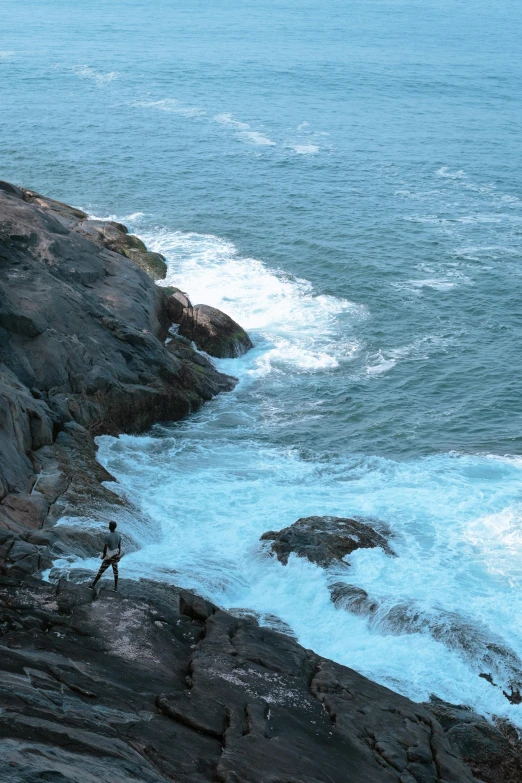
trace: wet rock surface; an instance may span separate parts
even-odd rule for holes
[[[199,349],[217,358],[233,358],[241,356],[254,346],[243,328],[227,315],[218,309],[202,304],[191,307],[184,308],[179,328],[179,334],[194,342]]]
[[[300,518],[292,525],[279,531],[268,531],[261,536],[261,540],[273,541],[271,551],[286,566],[291,552],[323,567],[327,567],[334,563],[342,563],[344,557],[359,548],[381,547],[389,556],[394,554],[385,537],[369,525],[358,520],[328,516]]]
[[[32,580],[21,583],[3,577],[0,588],[0,780],[12,783],[31,783],[42,780],[85,782],[160,782],[287,783],[393,783],[472,783],[471,773],[456,756],[442,730],[429,711],[347,669],[319,657],[290,638],[246,618],[234,617],[188,592],[150,582],[122,582],[119,593],[108,592],[105,580],[97,596],[84,586],[61,580],[56,586]]]
[[[341,582],[337,582],[329,586],[330,596],[336,608],[340,609],[344,609],[358,615],[367,615],[372,614],[378,609],[378,605],[377,601],[371,599],[365,590],[356,586]]]

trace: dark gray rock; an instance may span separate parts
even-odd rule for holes
[[[192,308],[190,300],[186,294],[179,289],[175,289],[169,288],[168,293],[167,304],[168,312],[171,323],[180,324],[182,320],[184,311],[187,308]]]
[[[119,595],[104,589],[96,596],[84,586],[62,580],[55,586],[31,580],[22,585],[0,577],[0,781],[32,783],[36,781],[115,781],[119,783],[214,783],[406,783],[472,783],[471,773],[455,755],[441,728],[429,711],[347,669],[302,648],[295,640],[245,619],[233,617],[184,590],[180,613],[178,588],[150,582],[121,582]]]
[[[356,586],[341,582],[337,582],[329,586],[330,596],[336,608],[343,609],[359,615],[365,615],[372,614],[378,609],[378,603],[370,598],[365,590]]]
[[[520,783],[522,779],[522,744],[519,731],[507,721],[498,719],[492,724],[465,705],[453,705],[433,697],[426,707],[440,723],[453,749],[464,762],[469,766],[476,778],[485,783]]]
[[[271,550],[283,564],[287,564],[290,554],[294,553],[326,568],[333,563],[342,563],[344,557],[359,548],[381,547],[389,556],[394,554],[385,537],[379,533],[369,525],[354,519],[342,518],[328,516],[320,517],[315,516],[300,519],[290,526],[279,531],[268,531],[261,536],[261,540],[272,540]]]
[[[179,328],[179,334],[194,342],[199,349],[204,351],[210,355],[219,358],[232,358],[241,356],[254,346],[243,328],[227,315],[219,310],[207,305],[198,305],[194,307],[188,307],[184,309]]]

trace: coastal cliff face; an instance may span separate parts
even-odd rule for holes
[[[55,527],[57,520],[91,513],[101,519],[129,512],[126,501],[110,490],[111,475],[96,462],[95,434],[141,431],[157,421],[180,419],[217,393],[232,389],[235,380],[222,374],[185,340],[166,340],[171,323],[206,311],[177,296],[181,311],[172,308],[172,292],[156,286],[165,262],[119,224],[90,220],[83,211],[6,183],[0,185],[0,780],[11,783],[115,781],[269,783],[472,783],[470,768],[487,783],[517,783],[522,777],[514,742],[478,717],[452,711],[450,705],[436,706],[445,723],[442,729],[429,705],[419,706],[345,667],[323,659],[283,634],[259,626],[253,617],[235,618],[193,595],[152,582],[121,582],[121,594],[92,593],[83,585],[56,578],[53,585],[34,576],[61,554],[93,555],[100,550],[100,532],[87,536],[72,524]],[[268,535],[278,556],[299,550],[312,560],[344,554],[347,543],[333,530],[324,555],[313,518],[294,529]],[[217,355],[236,355],[252,345],[238,325],[212,312],[203,336],[218,341]],[[233,348],[223,350],[220,324],[226,324]],[[366,545],[388,547],[384,538],[373,531]],[[354,520],[342,520],[351,525],[348,545],[353,547]],[[460,741],[450,746],[450,733]]]
[[[1,382],[5,408],[2,417],[4,433],[0,458],[5,471],[0,479],[3,490],[25,492],[34,469],[26,455],[52,443],[66,422],[75,422],[94,433],[142,430],[157,420],[175,420],[185,415],[216,393],[233,387],[233,380],[220,374],[193,351],[175,341],[165,346],[169,323],[165,291],[154,284],[150,276],[126,256],[107,248],[104,243],[114,246],[113,238],[98,230],[87,232],[90,222],[84,213],[24,191],[0,189],[0,334],[2,358]]]
[[[53,524],[65,511],[72,512],[95,499],[122,504],[98,483],[111,478],[96,462],[93,436],[102,433],[137,432],[160,420],[177,420],[199,407],[206,399],[234,387],[234,379],[217,372],[210,362],[186,344],[174,339],[165,344],[171,322],[168,313],[168,291],[157,286],[145,267],[152,257],[138,238],[129,237],[123,225],[90,220],[83,211],[2,182],[0,194],[0,572],[31,573],[49,563],[46,545],[54,541]]]

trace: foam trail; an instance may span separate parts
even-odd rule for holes
[[[241,140],[261,146],[276,146],[276,143],[260,132],[252,129],[249,123],[242,122],[235,119],[231,113],[222,113],[214,116],[213,120],[220,124],[233,129],[237,132],[237,137]]]
[[[275,146],[275,142],[274,142],[259,132],[255,131],[244,131],[238,134],[239,137],[253,143],[254,144],[264,146]]]
[[[207,112],[203,109],[196,107],[188,107],[184,106],[176,99],[164,99],[152,101],[136,101],[132,102],[132,105],[138,107],[155,109],[161,111],[173,113],[189,118],[196,118],[204,116]]]
[[[296,144],[291,146],[297,154],[313,154],[317,153],[320,149],[318,145],[310,144]]]
[[[71,71],[81,78],[87,79],[95,81],[98,86],[102,86],[118,78],[119,74],[116,72],[102,72],[86,65],[80,65],[70,68]]]

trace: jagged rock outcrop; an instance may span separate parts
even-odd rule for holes
[[[75,231],[130,259],[155,280],[161,280],[166,277],[167,267],[165,257],[159,253],[148,251],[144,243],[137,236],[129,234],[127,228],[122,224],[112,221],[105,221],[89,219],[87,217],[74,227]]]
[[[205,305],[200,304],[193,307],[185,307],[179,326],[179,334],[194,342],[199,349],[217,358],[233,358],[241,356],[254,346],[243,328],[227,315],[218,309]]]
[[[147,250],[119,224],[89,219],[83,211],[4,182],[0,186],[0,527],[30,545],[33,536],[58,518],[71,504],[73,489],[83,482],[92,489],[87,473],[97,482],[112,478],[95,465],[93,434],[140,431],[156,422],[181,418],[221,391],[231,390],[235,380],[216,371],[210,362],[177,339],[165,344],[170,322],[166,294],[137,264],[136,254]],[[14,559],[25,564],[40,562],[36,554],[22,558],[9,546],[9,554],[0,555],[0,570],[14,568]],[[100,493],[84,491],[76,500],[95,497]],[[93,453],[87,457],[88,469],[82,468],[88,449],[88,443]]]
[[[85,587],[61,580],[56,586],[33,581],[17,584],[3,578],[0,587],[0,782],[31,783],[36,780],[113,783],[212,783],[272,783],[276,781],[314,783],[472,783],[472,775],[452,750],[441,728],[428,710],[370,681],[350,669],[321,658],[288,637],[258,625],[254,620],[233,617],[206,601],[175,588],[150,582],[121,582],[120,595],[104,591],[96,597]]]
[[[273,541],[271,551],[286,566],[291,552],[323,567],[327,567],[333,563],[343,563],[343,557],[360,548],[381,547],[389,556],[394,554],[385,537],[369,525],[353,519],[326,516],[320,517],[315,516],[300,519],[280,531],[268,531],[261,536],[261,540]]]

